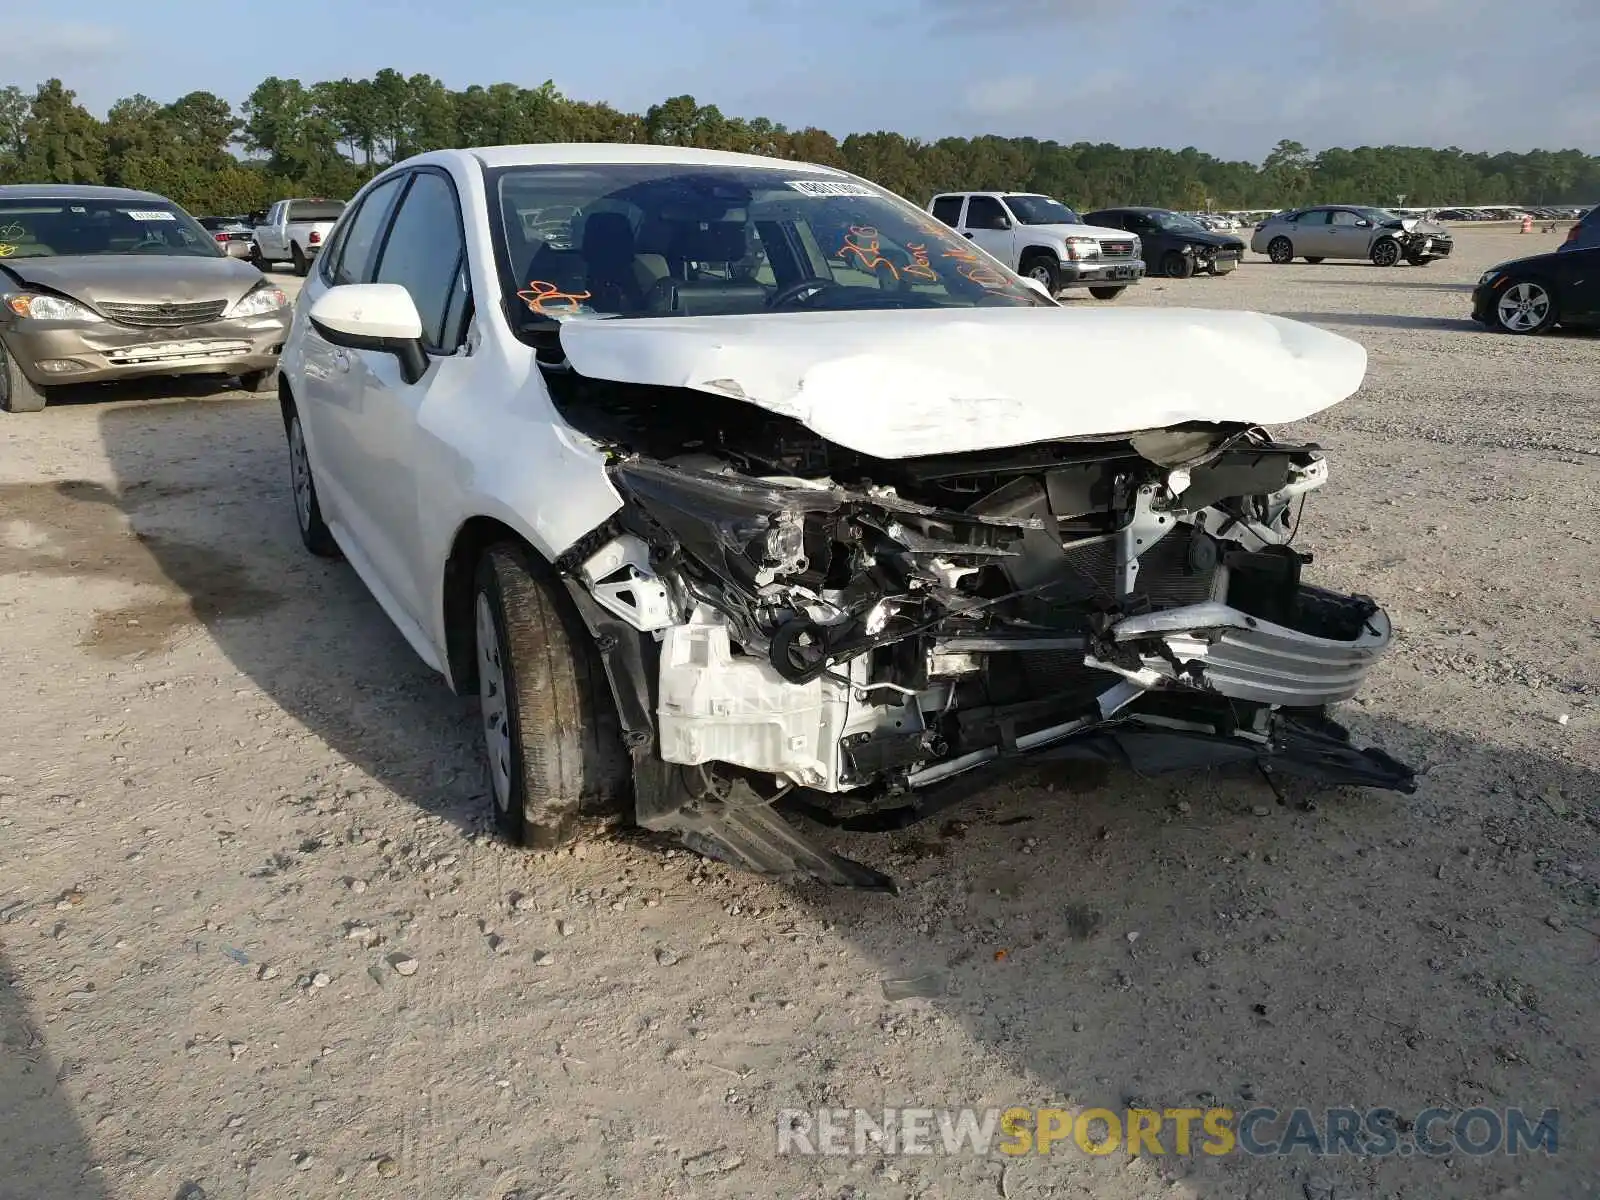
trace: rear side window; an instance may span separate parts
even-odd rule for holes
[[[331,284],[338,285],[370,281],[375,249],[390,210],[406,176],[397,175],[376,185],[362,200],[358,209],[341,228],[339,245],[334,248],[327,279]]]
[[[952,227],[958,226],[961,216],[963,197],[957,196],[943,196],[935,199],[932,209],[932,214],[935,218]]]
[[[422,320],[423,340],[430,348],[451,354],[459,347],[462,327],[446,328],[451,317],[463,310],[464,302],[457,289],[464,287],[464,239],[459,208],[452,183],[437,171],[418,171],[402,200],[384,244],[374,281],[401,284],[411,294]]]

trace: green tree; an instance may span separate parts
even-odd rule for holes
[[[106,142],[102,124],[76,101],[76,93],[66,89],[59,79],[52,78],[39,86],[30,106],[28,119],[23,123],[17,170],[18,178],[31,182],[66,183],[100,183],[104,181]]]

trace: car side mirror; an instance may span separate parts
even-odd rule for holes
[[[1009,217],[1002,216],[995,219],[992,227],[997,230],[1009,230],[1013,228],[1013,223]]]
[[[327,343],[348,349],[392,354],[397,358],[405,383],[416,384],[428,369],[428,359],[422,339],[421,317],[409,292],[399,284],[373,283],[344,285],[331,288],[315,301],[308,314],[312,327]]]
[[[1358,219],[1356,223],[1357,227],[1367,228],[1371,226],[1371,222],[1365,219]]]

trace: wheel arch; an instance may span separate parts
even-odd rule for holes
[[[1050,244],[1033,243],[1023,247],[1018,256],[1018,266],[1032,258],[1042,254],[1048,256],[1058,265],[1065,260],[1061,248]]]
[[[524,532],[494,516],[479,514],[468,518],[457,528],[440,573],[439,607],[447,681],[457,694],[468,694],[477,688],[477,679],[473,604],[477,564],[490,546],[507,541],[515,542],[524,547],[533,562],[553,572],[555,567]]]

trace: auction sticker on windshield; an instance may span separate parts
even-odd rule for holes
[[[822,197],[856,197],[875,198],[880,195],[877,191],[865,185],[845,181],[791,180],[786,183],[793,189],[807,195]]]
[[[176,221],[176,216],[172,212],[156,210],[144,211],[130,210],[126,213],[131,219],[142,221]]]

